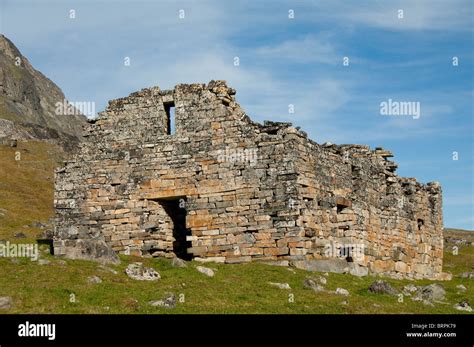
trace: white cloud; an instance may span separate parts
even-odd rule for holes
[[[471,0],[452,0],[448,1],[438,0],[426,0],[364,1],[350,2],[338,0],[329,2],[315,3],[316,20],[321,18],[325,18],[345,24],[361,25],[398,31],[415,30],[472,30],[473,9]],[[403,10],[403,19],[398,18],[398,10]]]
[[[256,54],[262,58],[270,59],[278,61],[286,61],[304,64],[311,63],[321,63],[334,65],[341,62],[342,57],[338,57],[334,44],[330,42],[328,35],[324,34],[320,37],[312,35],[285,41],[273,46],[268,45],[260,47],[256,50]]]

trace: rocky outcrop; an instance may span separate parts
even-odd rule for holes
[[[4,142],[6,138],[13,138],[25,140],[35,139],[42,140],[52,140],[64,144],[73,141],[77,141],[82,131],[82,127],[86,124],[86,118],[76,110],[75,114],[68,114],[58,111],[58,103],[63,104],[66,98],[59,87],[41,73],[33,68],[27,58],[23,56],[13,43],[0,33],[0,122],[0,142]]]

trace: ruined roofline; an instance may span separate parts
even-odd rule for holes
[[[228,88],[224,81],[212,81],[208,84],[177,85],[173,90],[162,91],[159,87],[147,88],[111,102],[99,121],[85,127],[84,137],[90,137],[78,147],[75,159],[55,174],[55,211],[54,254],[59,256],[98,259],[109,258],[115,253],[159,257],[185,257],[189,259],[235,263],[255,261],[273,261],[301,268],[308,268],[320,260],[327,261],[341,253],[328,254],[325,247],[338,243],[361,244],[366,251],[356,262],[341,258],[344,268],[351,262],[357,272],[416,278],[442,278],[442,195],[438,184],[422,185],[410,178],[400,178],[393,172],[397,165],[387,160],[393,154],[379,147],[372,150],[369,146],[318,144],[291,123],[266,121],[261,124],[251,121],[234,98],[235,90]]]
[[[131,93],[125,97],[110,100],[105,110],[99,113],[99,117],[95,119],[90,119],[88,122],[93,124],[100,119],[108,116],[108,112],[123,109],[125,105],[136,102],[136,99],[144,99],[156,96],[163,97],[168,97],[168,101],[172,101],[177,90],[182,93],[192,93],[197,91],[208,90],[212,91],[219,97],[232,97],[231,103],[225,106],[232,108],[235,112],[235,105],[242,113],[240,120],[254,127],[256,132],[282,136],[285,134],[292,134],[301,137],[310,144],[319,148],[327,153],[331,153],[339,156],[343,159],[346,152],[350,152],[350,157],[354,152],[359,156],[363,156],[367,158],[374,156],[386,167],[388,177],[392,177],[404,185],[414,184],[416,188],[427,190],[436,194],[441,190],[438,182],[421,183],[414,178],[404,177],[398,176],[395,172],[398,166],[396,163],[386,159],[393,157],[392,152],[386,150],[381,147],[376,147],[372,150],[369,145],[355,144],[333,144],[328,142],[321,144],[310,138],[307,133],[298,127],[294,127],[291,122],[264,120],[263,124],[253,120],[245,112],[235,100],[236,89],[228,87],[226,80],[212,80],[207,83],[184,83],[178,84],[172,89],[167,89],[163,90],[158,86],[147,87]]]

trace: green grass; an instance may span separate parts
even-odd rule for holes
[[[187,268],[172,268],[169,260],[127,257],[123,256],[121,265],[109,266],[117,270],[117,274],[102,270],[98,263],[78,260],[66,260],[66,265],[62,265],[60,260],[49,255],[42,257],[51,260],[51,265],[40,265],[23,258],[17,265],[7,258],[0,258],[0,296],[12,296],[14,304],[11,310],[0,310],[0,313],[223,313],[336,313],[340,314],[365,313],[464,313],[453,308],[454,304],[467,298],[474,307],[473,280],[456,277],[460,273],[474,270],[474,247],[460,246],[458,255],[445,252],[444,270],[454,274],[453,281],[440,282],[447,289],[446,303],[437,303],[432,307],[413,301],[407,296],[401,304],[396,296],[371,294],[367,289],[376,278],[372,277],[361,278],[340,274],[328,274],[326,289],[334,291],[338,286],[349,290],[350,296],[346,297],[329,293],[317,293],[302,286],[306,278],[321,276],[323,274],[256,263],[232,265],[228,264],[205,264],[205,266],[217,269],[215,277],[210,278],[198,272],[194,267],[200,264],[193,262],[189,263]],[[25,226],[37,221],[46,223],[53,214],[53,170],[62,154],[57,147],[43,142],[19,143],[19,148],[0,146],[0,208],[8,210],[0,220],[0,239],[7,239],[13,242],[33,242],[41,230]],[[161,280],[154,282],[135,281],[126,276],[124,270],[131,261],[140,261],[156,269],[162,276]],[[148,301],[161,299],[168,291],[178,296],[183,293],[185,302],[179,302],[174,309],[156,308],[148,305]],[[425,285],[434,282],[385,279],[399,290],[406,284]],[[269,282],[289,283],[292,290],[283,290],[270,286]],[[472,233],[456,230],[446,230],[457,237],[471,238]],[[99,284],[89,284],[86,278],[95,274],[104,281]],[[455,287],[462,283],[468,290],[460,295]],[[20,232],[26,233],[27,239],[16,239],[12,236]],[[21,153],[22,161],[14,161],[16,151]],[[75,294],[76,302],[70,303],[70,294]],[[294,302],[289,302],[289,294],[293,294]]]
[[[15,305],[8,313],[146,313],[302,313],[334,313],[339,314],[362,313],[461,313],[452,306],[465,298],[474,304],[474,295],[471,280],[456,277],[451,281],[439,282],[446,288],[446,303],[436,303],[434,308],[406,297],[403,303],[398,302],[398,296],[372,294],[367,289],[376,278],[370,276],[362,278],[341,274],[328,274],[326,289],[331,290],[341,287],[349,290],[350,296],[346,297],[330,293],[316,293],[302,285],[306,278],[319,276],[323,274],[256,263],[230,265],[209,263],[203,265],[217,270],[215,276],[211,278],[200,273],[194,268],[200,263],[190,262],[187,268],[173,268],[168,259],[148,259],[122,256],[122,264],[108,266],[119,272],[114,274],[101,268],[100,264],[88,261],[66,260],[67,265],[62,265],[60,260],[49,255],[43,255],[52,262],[48,265],[39,265],[27,259],[22,259],[19,264],[12,263],[10,259],[0,257],[0,296],[12,296]],[[138,281],[128,278],[124,271],[129,262],[140,261],[158,271],[162,278],[154,282]],[[458,256],[446,256],[447,262],[454,275],[466,270],[474,254],[472,247],[461,248]],[[170,291],[177,296],[184,295],[184,302],[179,302],[174,309],[156,308],[148,305],[148,301],[161,299]],[[426,280],[417,281],[385,279],[394,287],[400,289],[407,284],[426,285],[434,282]],[[284,290],[271,286],[269,282],[289,283],[291,290]],[[97,284],[88,283],[87,278],[93,275],[99,276],[104,282]],[[459,284],[464,284],[468,290],[460,295],[455,287]],[[70,295],[75,294],[76,302],[70,303]],[[293,294],[294,302],[289,301],[289,294]],[[344,306],[343,301],[349,302]]]
[[[0,239],[12,239],[13,235],[22,232],[32,241],[41,230],[27,226],[34,222],[47,223],[48,219],[53,216],[53,190],[54,170],[61,155],[61,151],[57,146],[44,142],[30,142],[19,142],[17,149],[0,145],[0,208],[7,211],[0,214]],[[21,160],[15,160],[18,152]]]

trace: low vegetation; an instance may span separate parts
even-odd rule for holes
[[[456,310],[453,306],[465,299],[474,304],[473,280],[459,277],[462,273],[474,271],[474,248],[472,244],[472,232],[448,229],[446,234],[469,241],[464,244],[447,244],[444,270],[453,274],[453,281],[439,282],[446,290],[446,300],[429,305],[420,301],[412,301],[409,296],[402,296],[370,293],[368,288],[378,277],[360,277],[342,274],[311,273],[301,270],[255,263],[237,265],[189,262],[185,268],[172,267],[170,259],[137,258],[130,256],[121,256],[121,264],[104,266],[96,262],[58,259],[49,254],[49,246],[41,245],[41,256],[39,262],[24,258],[0,258],[0,297],[11,297],[12,306],[7,309],[0,309],[0,313],[165,313],[342,313],[468,313]],[[46,224],[53,213],[53,169],[61,158],[61,151],[54,146],[43,142],[19,143],[17,149],[0,145],[0,239],[18,243],[33,243],[45,230],[41,223]],[[157,271],[162,278],[156,281],[139,281],[129,278],[125,273],[125,269],[131,262],[141,262]],[[434,282],[426,280],[418,281],[383,279],[400,291],[406,285],[424,286]],[[169,292],[176,296],[176,308],[153,307],[149,302],[163,299]],[[327,278],[324,290],[317,292],[303,285],[307,278]],[[211,278],[196,270],[199,264],[214,269],[215,275]],[[349,291],[349,296],[335,294],[337,287]],[[291,289],[282,289],[269,283],[288,284]],[[14,160],[18,151],[21,155],[21,160]],[[459,290],[458,285],[463,285],[467,290]]]

